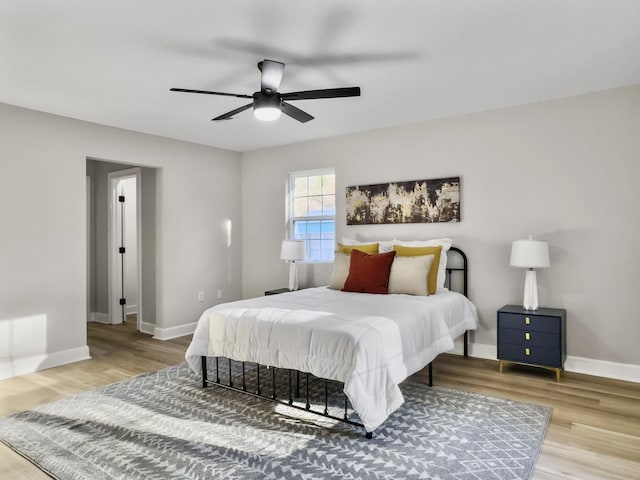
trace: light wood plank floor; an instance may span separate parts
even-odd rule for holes
[[[560,384],[556,383],[553,372],[528,367],[510,366],[500,375],[496,361],[460,357],[455,355],[441,355],[434,364],[435,384],[549,406],[554,409],[553,414],[533,477],[537,480],[564,479],[640,479],[640,384],[605,379],[564,372]],[[76,393],[181,362],[191,337],[162,342],[135,331],[135,321],[123,325],[88,324],[88,338],[92,359],[6,380],[0,382],[0,416],[31,408]],[[27,480],[50,478],[4,445],[0,444],[0,478]],[[414,375],[413,380],[426,381],[426,371]]]

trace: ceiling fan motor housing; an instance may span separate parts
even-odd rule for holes
[[[281,109],[281,96],[279,93],[275,92],[258,91],[253,94],[254,109],[265,108],[276,108]]]

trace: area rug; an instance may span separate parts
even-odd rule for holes
[[[401,385],[406,402],[374,434],[374,438],[366,439],[361,428],[338,422],[333,423],[313,415],[218,387],[201,388],[199,379],[183,363],[0,419],[0,440],[56,479],[159,479],[451,479],[470,480],[530,478],[549,420],[551,409],[478,394],[408,382]]]

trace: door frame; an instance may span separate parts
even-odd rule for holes
[[[86,312],[86,318],[89,323],[91,316],[91,279],[92,273],[91,265],[92,247],[91,224],[93,217],[93,211],[92,213],[93,204],[91,196],[92,192],[91,182],[92,178],[90,175],[86,175]]]
[[[141,296],[142,292],[142,269],[141,220],[141,167],[127,169],[111,172],[107,174],[108,207],[108,301],[110,323],[115,324],[122,323],[118,278],[117,273],[119,269],[118,263],[119,255],[115,251],[118,245],[117,230],[117,219],[116,210],[119,205],[117,187],[119,181],[125,178],[136,177],[136,236],[137,258],[137,279],[138,295],[137,304],[138,308],[137,319],[137,330],[141,330],[143,316]]]

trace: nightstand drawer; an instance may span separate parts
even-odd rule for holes
[[[501,328],[517,329],[531,331],[555,333],[560,333],[560,325],[559,318],[555,317],[535,315],[508,313],[500,312],[498,316],[498,327]]]
[[[517,345],[506,343],[502,343],[499,347],[498,357],[502,360],[535,365],[543,365],[558,368],[562,368],[561,354],[557,346],[545,347],[541,347]]]
[[[535,331],[525,329],[521,330],[520,329],[500,328],[498,334],[501,343],[519,345],[533,347],[559,347],[560,343],[560,337],[558,333],[554,333]]]

